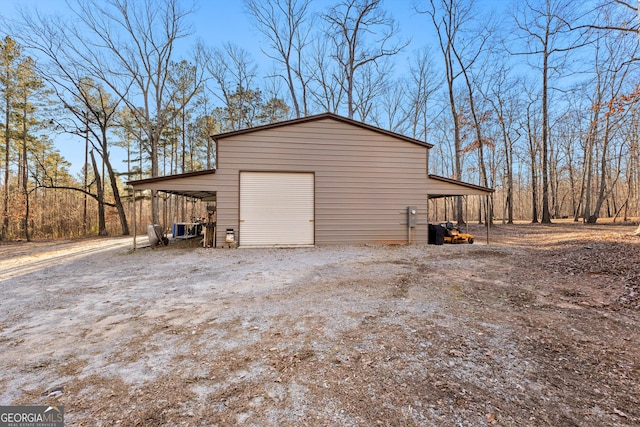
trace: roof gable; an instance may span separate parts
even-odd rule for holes
[[[218,141],[222,139],[234,136],[247,134],[275,128],[285,127],[298,124],[321,120],[330,119],[365,129],[388,136],[425,147],[429,149],[433,147],[432,144],[403,135],[373,126],[332,113],[327,112],[320,114],[303,117],[244,129],[211,135],[214,140]]]

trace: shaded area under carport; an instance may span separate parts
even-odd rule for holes
[[[486,211],[489,206],[489,198],[494,191],[493,189],[448,178],[432,174],[428,174],[428,185],[429,191],[428,196],[429,200],[434,199],[450,197],[464,197],[476,195],[481,197],[485,195],[484,206]],[[490,236],[490,225],[491,221],[487,221],[486,228],[486,243],[489,244]]]
[[[137,191],[151,190],[158,192],[162,192],[213,203],[217,203],[217,190],[212,185],[212,177],[215,173],[215,169],[207,170],[167,176],[150,178],[127,182],[133,189],[134,206],[133,213],[133,250],[137,248],[136,210],[137,200],[135,196]]]

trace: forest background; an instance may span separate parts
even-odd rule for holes
[[[63,10],[20,8],[0,16],[3,31],[0,50],[0,240],[8,241],[130,233],[134,204],[127,180],[216,168],[214,134],[329,111],[434,144],[429,172],[496,189],[483,219],[480,203],[470,201],[478,220],[549,222],[554,218],[566,217],[593,223],[603,216],[627,221],[640,215],[639,143],[638,4],[619,0],[516,0],[511,3],[462,0],[423,0],[396,2],[377,0],[245,0],[241,7],[257,39],[245,47],[246,37],[204,41],[193,29],[193,20],[212,4],[174,0],[69,0]],[[152,202],[139,205],[140,230],[148,222],[167,224],[200,215],[195,201],[152,193],[138,196]],[[462,223],[470,206],[454,197],[433,211]],[[72,147],[82,164],[76,169],[61,153],[60,147]],[[421,23],[418,29],[400,27],[396,13]],[[210,25],[229,19],[221,5]]]

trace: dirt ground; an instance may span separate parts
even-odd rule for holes
[[[640,237],[633,236],[636,225],[587,225],[570,223],[547,225],[496,226],[491,232],[491,245],[484,244],[484,227],[470,227],[477,236],[474,245],[352,246],[287,249],[201,249],[192,241],[130,252],[131,239],[118,238],[0,245],[0,404],[64,404],[67,426],[489,426],[640,426]]]

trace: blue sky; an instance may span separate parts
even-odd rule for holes
[[[242,0],[184,0],[188,4],[194,3],[196,12],[188,18],[193,26],[193,36],[180,43],[178,52],[185,56],[199,38],[208,46],[215,47],[221,46],[226,42],[232,42],[251,53],[257,64],[262,68],[272,66],[270,61],[259,49],[268,47],[261,42],[264,38],[252,25],[248,16],[244,13]],[[413,7],[414,0],[384,0],[383,7],[399,24],[401,39],[411,39],[410,44],[398,59],[396,65],[397,71],[401,72],[406,60],[407,56],[427,45],[432,45],[434,57],[438,57],[436,41],[428,16],[416,14]],[[36,10],[45,14],[63,14],[68,8],[64,0],[4,0],[4,6],[0,14],[11,19],[18,7]],[[82,141],[76,143],[65,138],[58,145],[62,155],[73,164],[71,172],[75,175],[81,170],[84,159],[84,151],[78,149]],[[503,11],[510,2],[506,0],[480,0],[480,3],[498,11]],[[314,0],[314,8],[319,11],[326,10],[340,0]],[[120,169],[119,161],[115,161],[116,168]]]
[[[252,53],[256,61],[264,60],[263,55],[260,51],[263,37],[257,30],[253,28],[248,17],[243,11],[243,0],[185,0],[185,4],[194,4],[196,12],[190,18],[194,32],[194,37],[188,40],[186,44],[193,44],[198,37],[210,46],[221,46],[224,42],[231,41]],[[419,48],[428,43],[433,34],[427,17],[423,15],[416,15],[413,6],[414,0],[384,0],[383,6],[399,24],[402,38],[412,40],[407,53]],[[38,10],[47,14],[62,14],[68,9],[65,0],[4,0],[5,6],[0,13],[8,17],[12,16],[18,7]],[[324,11],[341,0],[314,0],[314,7],[320,11]],[[485,0],[481,2],[497,7],[509,3],[504,0]]]

